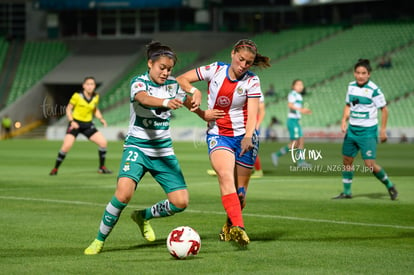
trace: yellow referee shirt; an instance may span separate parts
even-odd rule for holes
[[[74,106],[72,115],[73,119],[84,122],[90,122],[92,121],[95,110],[98,106],[99,99],[99,95],[95,94],[90,100],[87,100],[84,96],[82,92],[81,92],[73,94],[69,102],[69,103],[73,105]]]

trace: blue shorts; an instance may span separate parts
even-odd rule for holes
[[[246,152],[240,157],[241,147],[241,140],[243,139],[244,135],[233,137],[224,136],[218,135],[214,135],[208,134],[206,138],[207,143],[208,147],[208,151],[209,155],[213,152],[217,150],[227,150],[235,155],[235,160],[236,164],[247,168],[252,169],[254,165],[258,153],[259,145],[259,140],[257,134],[258,133],[254,133],[252,139],[253,146],[254,146],[252,150]]]

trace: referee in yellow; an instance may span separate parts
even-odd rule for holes
[[[107,123],[99,109],[98,110],[99,95],[95,93],[96,86],[96,82],[95,78],[89,76],[84,79],[82,87],[84,91],[80,92],[74,93],[69,102],[66,108],[66,116],[69,122],[64,140],[56,160],[55,167],[51,170],[50,175],[57,175],[58,169],[67,154],[73,145],[78,134],[81,133],[91,141],[98,145],[99,159],[99,164],[98,173],[105,174],[113,173],[105,167],[105,161],[107,149],[107,142],[104,136],[98,130],[92,121],[94,115],[106,127]]]

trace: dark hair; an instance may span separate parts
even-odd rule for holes
[[[83,81],[83,85],[84,83],[85,85],[86,81],[91,80],[93,80],[95,84],[95,89],[97,85],[96,83],[96,79],[92,76],[86,76]],[[94,90],[92,94],[94,97],[96,94],[96,93]]]
[[[96,85],[96,79],[94,77],[90,76],[86,76],[83,81],[84,84],[87,80],[93,80],[95,83]]]
[[[153,41],[146,45],[147,51],[147,60],[150,60],[154,61],[158,60],[161,56],[165,56],[170,58],[173,59],[175,65],[177,61],[177,57],[173,50],[169,47],[161,44],[161,43],[157,41]]]
[[[354,66],[354,72],[358,67],[362,67],[361,66],[366,68],[369,73],[372,71],[372,66],[371,68],[370,61],[367,59],[359,59],[355,65]]]
[[[270,62],[270,58],[262,55],[258,53],[257,46],[252,40],[246,39],[240,39],[233,47],[233,51],[238,53],[240,49],[244,49],[249,51],[254,54],[255,54],[255,58],[252,66],[256,66],[264,68],[269,67],[271,66]]]
[[[294,79],[292,83],[292,87],[298,82],[300,81],[303,82],[301,79]]]

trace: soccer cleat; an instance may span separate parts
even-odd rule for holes
[[[53,176],[51,175],[57,175],[58,171],[58,169],[57,168],[53,168],[49,174],[49,175]]]
[[[216,176],[217,175],[215,171],[216,170],[210,169],[208,169],[207,172],[208,175],[212,176]]]
[[[352,197],[352,195],[343,193],[340,193],[339,195],[332,198],[333,199],[351,199]]]
[[[259,178],[263,177],[263,170],[256,170],[251,174],[251,178]]]
[[[278,160],[279,158],[276,153],[272,153],[271,156],[272,162],[275,167],[278,166]]]
[[[112,171],[108,169],[104,166],[102,166],[98,169],[98,173],[103,174],[111,174],[112,172]]]
[[[230,241],[231,239],[230,231],[231,225],[230,221],[228,218],[226,222],[223,226],[219,234],[219,237],[220,241]]]
[[[104,245],[104,241],[101,241],[97,239],[96,239],[84,250],[84,254],[87,255],[94,255],[99,254],[102,250]]]
[[[398,195],[398,191],[396,190],[395,185],[393,186],[388,189],[388,192],[390,196],[391,200],[395,200],[396,199]]]
[[[237,226],[232,226],[230,229],[230,234],[231,240],[233,240],[243,247],[247,246],[248,243],[249,245],[250,240],[244,228]]]
[[[142,235],[147,241],[152,242],[156,240],[155,234],[148,220],[145,220],[142,215],[142,210],[136,210],[132,212],[131,217],[131,218],[139,227]]]

